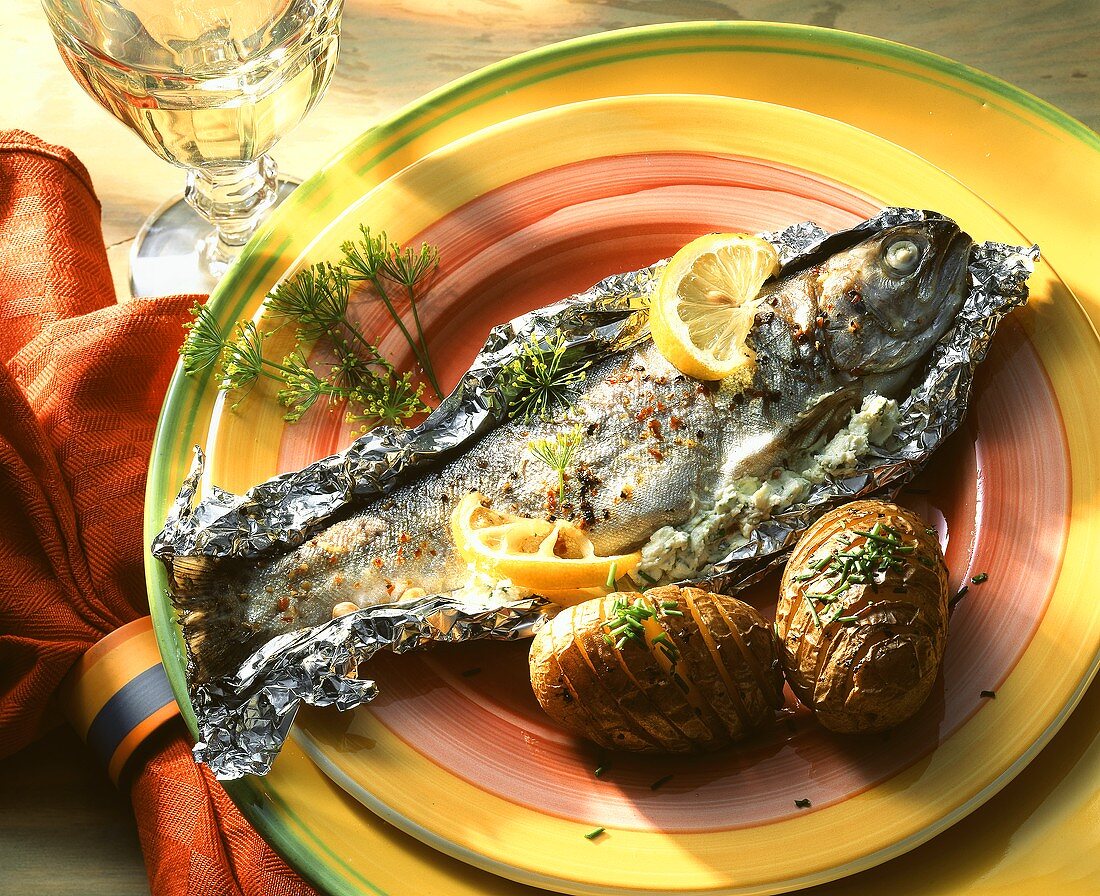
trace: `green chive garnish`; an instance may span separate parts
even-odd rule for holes
[[[812,601],[809,597],[804,595],[803,598],[810,610],[812,616],[817,627],[821,629],[821,622],[820,617]]]
[[[653,782],[650,786],[651,790],[655,791],[667,783],[673,778],[673,774],[668,774]]]
[[[599,827],[583,835],[586,839],[591,841],[598,837],[606,832],[606,829],[603,827]]]
[[[617,565],[617,561],[613,561],[610,567],[606,583],[606,587],[613,588],[616,581]]]
[[[988,573],[983,572],[976,575],[971,578],[971,582],[976,585],[981,584],[988,580]]]
[[[825,605],[832,604],[842,598],[851,585],[880,585],[884,575],[891,571],[901,573],[905,568],[905,557],[916,552],[916,544],[906,544],[902,534],[897,529],[877,521],[870,530],[854,530],[852,534],[865,540],[863,544],[853,548],[851,539],[838,539],[843,546],[808,564],[814,572],[804,572],[793,577],[797,581],[805,581],[822,574],[830,578],[830,591],[803,595],[817,626],[821,628],[821,619],[815,602]],[[828,622],[840,621],[849,625],[857,619],[852,616],[841,616],[845,608],[841,604]],[[917,553],[917,561],[930,566],[932,561]]]

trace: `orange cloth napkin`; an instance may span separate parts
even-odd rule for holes
[[[27,746],[59,720],[56,691],[70,668],[96,641],[119,626],[147,614],[142,559],[142,507],[152,436],[183,333],[181,326],[195,297],[181,296],[116,304],[100,227],[100,207],[84,166],[69,152],[17,131],[0,133],[0,758]],[[131,795],[153,894],[168,896],[287,896],[313,893],[253,831],[209,772],[193,763],[184,725],[177,718],[157,734],[130,778]]]

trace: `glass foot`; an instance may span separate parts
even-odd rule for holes
[[[133,297],[147,297],[185,293],[210,293],[225,271],[211,269],[201,254],[202,247],[212,235],[211,224],[196,213],[182,196],[178,196],[166,202],[145,221],[135,239],[130,255],[130,290]],[[279,181],[277,206],[291,194],[300,181],[281,177]]]

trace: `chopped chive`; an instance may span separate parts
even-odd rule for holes
[[[613,588],[616,580],[617,566],[617,561],[613,561],[610,567],[606,583],[606,587]]]
[[[603,639],[608,646],[614,646],[614,641],[612,637],[607,633],[603,633]]]
[[[595,777],[600,778],[609,767],[605,764],[601,764],[595,769],[594,774]]]
[[[981,698],[985,698],[996,699],[996,692],[991,690],[983,690],[979,693]]]
[[[807,581],[815,576],[813,572],[804,572],[794,576],[793,579],[800,582],[803,581]]]
[[[668,636],[666,632],[661,632],[661,633],[653,637],[652,640],[653,643],[662,643],[668,641]]]
[[[949,609],[953,609],[965,596],[969,590],[969,586],[964,584],[958,591],[954,597],[949,601]]]
[[[971,582],[976,585],[981,584],[988,580],[988,573],[983,572],[976,575],[971,578]]]
[[[846,625],[855,624],[858,620],[858,616],[848,615],[844,616],[835,616],[832,621],[836,621]]]
[[[812,616],[818,628],[822,628],[820,617],[817,611],[809,597],[804,595],[803,598],[810,610]]]
[[[657,584],[657,580],[642,570],[638,569],[635,570],[635,574],[648,584],[653,585]]]
[[[684,615],[682,611],[676,610],[664,610],[662,615],[668,616],[672,616],[683,617]]]
[[[606,829],[603,827],[599,827],[585,834],[584,835],[585,839],[592,841],[606,832]]]
[[[665,775],[650,784],[650,790],[655,791],[670,781],[674,776],[672,773]]]
[[[620,650],[624,647],[627,642],[628,638],[625,636],[620,639],[615,644],[616,648]]]
[[[810,808],[812,805],[810,799],[797,799],[793,802],[797,808]]]

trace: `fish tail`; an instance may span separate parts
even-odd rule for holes
[[[182,556],[173,558],[170,569],[172,601],[178,612],[186,648],[189,682],[200,684],[235,671],[244,659],[277,633],[274,626],[262,626],[248,620],[235,583],[237,576],[226,576],[225,563],[201,556]]]

